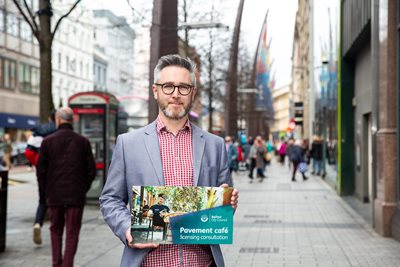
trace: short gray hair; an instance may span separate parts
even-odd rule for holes
[[[177,54],[169,54],[171,55],[166,55],[161,57],[158,61],[156,66],[154,70],[154,83],[158,82],[161,70],[169,66],[175,66],[182,67],[186,69],[190,72],[190,75],[192,80],[192,84],[195,88],[196,86],[196,75],[195,75],[197,68],[196,69],[196,64],[188,58],[184,58]]]
[[[73,121],[73,111],[68,107],[63,107],[59,109],[58,109],[56,113],[56,117],[57,116],[64,120],[64,121],[71,122]]]

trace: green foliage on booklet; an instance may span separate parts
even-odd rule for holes
[[[131,232],[135,243],[185,244],[232,244],[233,228],[233,210],[230,204],[233,188],[211,187],[177,186],[132,186]]]

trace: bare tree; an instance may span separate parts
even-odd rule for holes
[[[190,0],[184,0],[180,8],[181,17],[179,22],[194,25],[193,29],[189,31],[180,32],[184,40],[195,47],[201,58],[201,88],[201,97],[204,103],[203,108],[208,111],[208,131],[212,132],[214,127],[213,115],[217,110],[221,113],[224,106],[223,100],[224,96],[224,90],[227,77],[227,68],[229,60],[229,41],[230,33],[224,27],[208,26],[196,28],[196,25],[219,23],[222,21],[223,17],[221,6],[223,1],[210,1],[202,2]]]
[[[46,122],[49,115],[54,106],[52,95],[52,46],[55,34],[63,19],[69,16],[81,0],[76,0],[68,11],[58,19],[53,30],[51,26],[51,19],[53,15],[51,0],[34,0],[39,2],[39,10],[34,12],[25,0],[13,0],[13,1],[20,13],[31,28],[33,34],[39,43],[40,59],[40,109],[40,122]]]

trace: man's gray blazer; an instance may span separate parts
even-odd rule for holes
[[[152,123],[135,131],[118,136],[116,145],[109,170],[106,183],[100,197],[100,208],[105,220],[113,232],[125,245],[121,262],[121,266],[125,267],[140,266],[143,259],[149,251],[149,249],[134,249],[127,246],[125,234],[130,225],[131,219],[130,211],[127,207],[127,203],[131,204],[129,200],[132,199],[132,186],[147,185],[151,186],[164,185],[164,181],[162,163],[158,138],[155,121]],[[194,186],[219,186],[224,183],[232,186],[227,160],[227,153],[223,139],[202,130],[192,124],[192,137],[194,180]],[[210,245],[216,266],[224,266],[224,261],[219,245]]]

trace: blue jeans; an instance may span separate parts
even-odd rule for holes
[[[319,160],[313,159],[313,172],[317,174],[318,176],[321,173],[322,169],[322,160]]]

